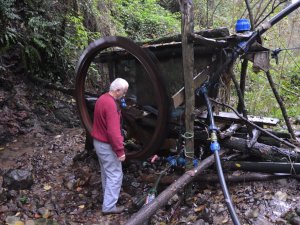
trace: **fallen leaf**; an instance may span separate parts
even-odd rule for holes
[[[44,190],[48,191],[49,190],[52,188],[49,184],[45,184],[44,186]]]
[[[222,221],[223,224],[228,222],[228,218],[227,217],[223,220]]]
[[[47,219],[51,216],[51,212],[47,209],[46,209],[42,216],[43,218]]]
[[[193,210],[196,212],[201,212],[204,208],[205,210],[205,205],[201,205]]]
[[[16,221],[13,225],[24,225],[24,222],[20,221]]]
[[[81,187],[77,187],[76,190],[78,192],[79,192],[83,189]]]
[[[34,216],[36,219],[41,218],[41,215],[40,215],[36,213]]]

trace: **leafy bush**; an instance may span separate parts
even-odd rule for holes
[[[283,119],[281,110],[273,93],[267,78],[266,74],[262,71],[256,73],[251,70],[251,62],[249,65],[246,83],[245,97],[244,98],[246,106],[250,115],[256,115],[269,116],[273,117]],[[276,65],[272,59],[272,68],[270,72],[276,88],[279,93],[286,108],[289,117],[295,117],[300,115],[300,106],[299,102],[300,92],[300,77],[299,68],[296,64],[292,63],[288,63],[282,67],[282,65]],[[237,105],[237,100],[236,93],[234,87],[232,87],[232,94],[231,94],[233,103]],[[238,63],[235,72],[238,77],[240,73],[240,66]],[[284,72],[284,74],[281,73],[281,68]]]
[[[157,3],[157,0],[116,0],[112,9],[112,15],[119,23],[123,24],[126,34],[131,38],[135,40],[140,40],[151,39],[180,33],[180,14],[178,13],[173,14],[165,9]]]

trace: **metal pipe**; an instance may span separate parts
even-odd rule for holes
[[[281,11],[279,13],[269,20],[270,25],[272,26],[274,25],[286,16],[288,15],[299,7],[300,7],[300,0],[298,0],[298,1],[292,4],[291,4],[287,7]],[[260,33],[260,34],[264,33],[264,32],[269,29],[263,29]]]

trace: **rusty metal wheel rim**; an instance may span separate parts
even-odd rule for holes
[[[91,43],[81,55],[76,67],[75,73],[76,77],[75,92],[75,97],[81,121],[89,136],[92,129],[92,119],[90,118],[85,100],[85,82],[87,75],[88,69],[94,57],[104,50],[111,47],[118,47],[122,48],[135,57],[142,65],[150,79],[154,87],[155,99],[158,105],[158,110],[157,125],[153,134],[152,138],[146,146],[141,150],[132,154],[128,153],[127,158],[130,159],[143,159],[148,157],[158,151],[164,140],[167,130],[168,112],[169,106],[166,91],[156,64],[153,61],[153,56],[151,56],[139,46],[129,39],[123,37],[113,36],[109,36],[97,40]]]

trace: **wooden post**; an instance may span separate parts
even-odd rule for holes
[[[193,157],[194,149],[194,141],[193,137],[194,129],[194,117],[193,115],[195,102],[194,89],[193,75],[194,71],[194,48],[193,44],[190,40],[190,37],[193,32],[194,27],[193,26],[193,4],[192,0],[180,0],[181,9],[182,13],[182,49],[183,67],[183,71],[185,91],[185,132],[189,138],[186,138],[186,150],[187,154]],[[188,154],[190,152],[193,154]]]

